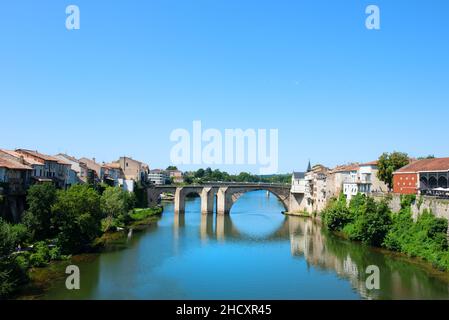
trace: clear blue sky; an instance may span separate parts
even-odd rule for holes
[[[90,0],[56,1],[1,1],[0,10],[0,148],[35,148],[46,153],[66,152],[78,157],[86,156],[108,161],[127,155],[148,162],[152,168],[168,166],[172,144],[168,138],[174,128],[191,128],[193,120],[201,120],[204,128],[279,128],[279,171],[304,170],[309,159],[329,166],[352,161],[371,161],[384,151],[400,150],[415,156],[426,155],[449,156],[449,0],[428,0],[362,1],[342,0],[314,1],[258,0],[192,0],[108,1]],[[376,3],[381,9],[381,30],[375,31],[365,29],[365,7]],[[81,30],[69,31],[65,28],[65,7],[70,4],[78,5],[81,12]],[[254,168],[223,168],[232,172]]]

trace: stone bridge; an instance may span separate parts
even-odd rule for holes
[[[248,192],[262,190],[267,191],[275,195],[283,205],[287,212],[290,208],[290,192],[291,186],[287,184],[251,183],[211,183],[209,184],[199,185],[177,186],[167,185],[155,186],[148,189],[148,201],[149,205],[158,203],[161,193],[170,193],[174,194],[174,203],[175,213],[184,213],[185,209],[185,199],[188,194],[196,194],[200,196],[201,200],[201,213],[206,214],[214,213],[214,204],[216,200],[216,211],[218,215],[229,214],[234,203],[244,194]]]

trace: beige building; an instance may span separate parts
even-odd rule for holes
[[[126,180],[143,181],[146,183],[149,171],[149,166],[142,162],[133,159],[129,157],[120,157],[118,162],[122,170]]]
[[[338,166],[328,172],[327,185],[327,189],[329,197],[338,197],[343,190],[343,186],[344,182],[350,181],[356,179],[357,173],[359,166],[356,162],[352,164]]]
[[[328,197],[327,182],[327,178],[329,169],[322,165],[318,164],[313,166],[309,171],[305,173],[305,191],[304,195],[306,203],[305,202],[305,207],[308,212],[321,212],[326,206]]]
[[[166,172],[168,173],[169,177],[170,178],[172,179],[174,183],[183,183],[184,181],[183,175],[182,171],[178,170],[167,170]]]

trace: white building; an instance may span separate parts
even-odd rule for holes
[[[353,167],[351,171],[347,172],[348,173],[345,177],[342,184],[343,192],[346,196],[348,200],[359,193],[363,194],[368,195],[374,192],[386,192],[388,189],[385,183],[384,183],[377,178],[378,167],[377,166],[377,161],[372,161],[372,162],[361,164]]]
[[[293,172],[292,176],[291,189],[291,193],[295,193],[304,194],[305,192],[306,185],[305,174],[304,172]]]
[[[163,185],[167,184],[170,180],[170,178],[168,174],[163,170],[159,169],[153,169],[155,170],[150,170],[150,171],[148,175],[148,181],[156,185]]]

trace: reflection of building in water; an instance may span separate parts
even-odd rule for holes
[[[357,265],[354,263],[349,254],[343,262],[343,266],[345,274],[346,274],[357,277],[358,275],[359,274]]]
[[[291,247],[291,252],[293,256],[304,256],[307,263],[325,270],[331,270],[335,272],[340,276],[349,279],[353,287],[356,288],[363,297],[368,298],[368,293],[365,286],[365,282],[356,264],[348,253],[345,259],[342,259],[331,252],[326,245],[326,239],[322,232],[321,225],[312,219],[296,217],[289,217],[289,227]]]
[[[304,255],[307,262],[310,258],[316,262],[323,257],[323,253],[324,245],[321,233],[320,227],[311,219],[306,219],[294,217],[289,217],[288,221],[289,225],[291,248],[292,255],[297,256]]]

